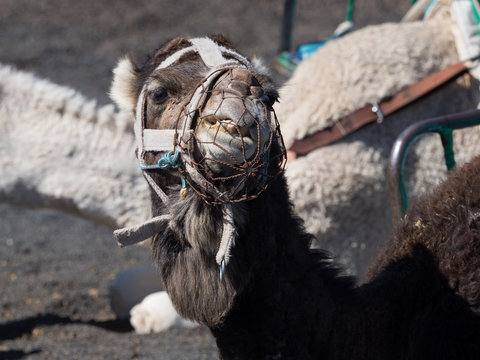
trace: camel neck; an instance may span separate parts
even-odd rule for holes
[[[337,317],[337,309],[341,308],[342,299],[346,298],[352,288],[350,278],[336,278],[336,272],[326,264],[324,269],[320,271],[312,266],[310,269],[306,262],[314,263],[322,258],[316,254],[309,259],[303,259],[304,263],[298,263],[293,259],[289,259],[286,264],[283,260],[276,263],[269,263],[271,269],[263,269],[262,275],[254,277],[248,287],[236,299],[234,305],[220,328],[213,328],[212,332],[217,340],[217,344],[223,359],[268,359],[273,358],[290,359],[311,359],[313,354],[328,352],[328,342]]]
[[[262,209],[261,204],[250,207],[250,225],[238,240],[235,256],[243,263],[248,259],[254,264],[246,288],[237,295],[230,310],[219,327],[212,327],[222,359],[382,359],[385,353],[391,353],[390,359],[405,359],[411,341],[410,330],[422,319],[410,319],[409,314],[420,310],[432,315],[430,319],[438,319],[449,314],[431,312],[430,306],[439,288],[446,292],[450,291],[428,250],[421,248],[415,250],[410,257],[393,262],[384,272],[367,285],[355,287],[352,279],[344,276],[334,267],[328,255],[322,251],[309,249],[311,237],[302,230],[301,222],[287,212],[277,211],[275,218],[267,216],[275,212]],[[264,203],[275,208],[289,209],[272,201]],[[258,229],[256,236],[246,236],[255,233],[252,229]],[[455,301],[453,293],[448,299]],[[265,254],[267,248],[270,254]]]
[[[344,298],[348,298],[353,288],[352,278],[341,276],[338,270],[332,266],[331,258],[323,251],[310,250],[311,236],[303,231],[301,221],[291,214],[290,205],[281,202],[289,200],[276,197],[275,201],[271,199],[267,201],[260,199],[258,203],[253,202],[249,206],[249,223],[237,239],[232,258],[235,263],[245,264],[248,260],[252,267],[246,287],[237,295],[232,307],[219,327],[211,327],[223,359],[268,359],[272,358],[291,359],[311,359],[313,353],[327,353],[330,330],[336,321],[336,309]]]
[[[357,288],[353,287],[351,279],[339,277],[336,271],[327,266],[320,270],[302,266],[304,277],[299,271],[296,278],[289,277],[290,271],[274,271],[253,281],[251,286],[239,295],[221,327],[213,328],[212,332],[216,338],[222,359],[369,359],[384,359],[384,354],[389,353],[389,359],[406,359],[412,343],[416,346],[429,346],[420,340],[412,338],[411,329],[420,328],[424,321],[443,322],[453,316],[445,311],[444,294],[436,302],[438,288],[448,293],[448,286],[433,264],[427,262],[429,255],[421,252],[414,257],[400,260],[392,265],[395,269],[381,275],[368,284]],[[425,319],[410,318],[410,314],[418,311],[427,315]],[[453,293],[447,296],[449,302],[460,301]],[[420,272],[422,276],[414,276]]]

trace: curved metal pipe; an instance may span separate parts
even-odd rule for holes
[[[480,124],[480,110],[471,111],[453,114],[445,116],[427,119],[413,124],[407,128],[399,135],[392,148],[388,165],[388,180],[392,213],[392,219],[395,226],[404,216],[408,207],[408,201],[404,181],[404,165],[407,152],[409,147],[412,143],[419,135],[427,133],[438,133],[442,140],[447,168],[449,170],[455,167],[455,162],[453,150],[453,138],[452,134],[453,130],[474,126]]]

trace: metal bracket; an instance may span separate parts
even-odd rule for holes
[[[375,101],[371,103],[372,106],[371,111],[377,115],[377,123],[381,123],[380,124],[384,121],[385,118],[384,115],[381,110],[380,105],[378,104],[379,103]]]

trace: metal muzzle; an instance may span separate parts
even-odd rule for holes
[[[247,59],[233,51],[220,46],[209,39],[191,39],[192,47],[183,49],[167,58],[158,68],[168,67],[181,57],[178,53],[197,51],[209,69],[208,73],[193,93],[181,116],[177,119],[175,129],[145,129],[146,101],[146,91],[142,89],[137,106],[135,129],[138,146],[138,159],[143,170],[164,169],[168,167],[168,159],[175,158],[177,163],[170,165],[178,169],[188,185],[208,203],[229,203],[243,201],[257,197],[266,187],[273,175],[269,173],[270,150],[275,139],[281,137],[278,123],[272,109],[268,108],[262,101],[263,90],[252,74],[253,66]],[[156,163],[149,163],[149,153],[169,155]]]

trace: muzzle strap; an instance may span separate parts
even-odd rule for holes
[[[155,217],[141,224],[125,228],[119,229],[114,231],[114,236],[119,246],[123,247],[131,245],[136,244],[145,240],[152,237],[157,234],[164,231],[167,227],[170,220],[170,215],[163,215],[161,216]]]
[[[238,233],[234,222],[233,205],[229,203],[223,205],[222,211],[223,213],[223,226],[222,237],[220,242],[219,249],[216,255],[216,261],[220,268],[220,279],[222,280],[224,275],[226,266],[230,260],[231,250],[235,243]]]
[[[144,151],[160,151],[158,152],[168,151],[172,150],[175,139],[176,130],[172,129],[159,130],[151,129],[143,129],[143,147]]]

